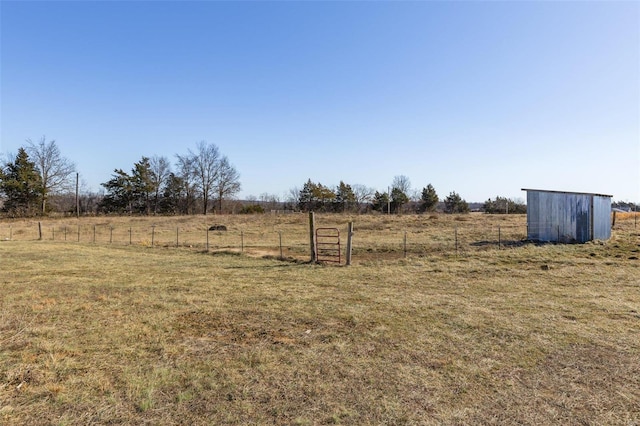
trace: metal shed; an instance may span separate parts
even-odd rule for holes
[[[611,195],[531,189],[521,189],[527,192],[527,231],[528,239],[539,241],[568,243],[573,242],[582,243],[592,240],[608,240],[611,236],[610,216],[611,212]]]

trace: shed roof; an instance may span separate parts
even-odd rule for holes
[[[611,195],[595,193],[581,192],[563,191],[553,190],[531,189],[523,188],[520,190],[527,191],[541,192],[552,193],[571,194],[590,195],[613,198],[612,197],[614,196]]]

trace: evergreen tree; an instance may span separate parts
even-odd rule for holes
[[[134,212],[149,215],[151,211],[152,197],[155,189],[153,179],[153,175],[149,158],[143,156],[141,160],[134,165],[130,179],[132,194],[132,207]]]
[[[409,198],[406,194],[402,189],[398,187],[394,187],[391,192],[391,208],[394,213],[400,213],[402,206],[406,204],[409,200]]]
[[[385,192],[379,193],[381,192],[376,191],[374,195],[372,205],[373,203],[373,209],[381,212],[386,213],[388,209],[389,201],[389,195]]]
[[[519,214],[526,213],[526,205],[507,198],[498,196],[495,200],[488,199],[483,205],[483,209],[485,213],[494,214]]]
[[[127,213],[131,214],[133,210],[133,200],[134,200],[132,180],[130,176],[121,169],[115,169],[111,179],[106,182],[101,184],[106,190],[106,194],[98,205],[99,210],[105,213]]]
[[[331,189],[319,183],[314,183],[309,179],[303,186],[303,188],[299,191],[297,200],[298,208],[302,211],[327,211],[330,209],[336,198],[336,193]]]
[[[315,185],[309,178],[308,181],[304,184],[302,189],[299,191],[297,203],[300,210],[305,212],[313,210],[314,206],[313,205],[313,194],[315,187]]]
[[[313,191],[313,198],[315,202],[316,208],[319,211],[329,211],[334,203],[336,198],[336,194],[333,190],[328,187],[318,183],[315,187]]]
[[[351,186],[340,181],[335,193],[335,210],[338,212],[352,211],[356,206],[356,198],[353,190]]]
[[[469,208],[468,203],[458,194],[453,190],[446,198],[444,201],[445,207],[445,212],[450,213],[469,213]]]
[[[42,179],[38,171],[34,162],[30,161],[29,157],[25,149],[20,148],[14,162],[7,163],[4,169],[0,169],[0,192],[4,193],[6,198],[2,210],[14,216],[32,216],[39,210],[39,206],[43,190]]]
[[[187,200],[187,194],[185,188],[185,184],[182,178],[172,173],[170,173],[165,186],[159,205],[159,212],[165,214],[188,214],[189,212]]]
[[[427,187],[423,188],[421,198],[420,212],[435,211],[439,200],[438,196],[434,188],[431,184],[428,184]]]

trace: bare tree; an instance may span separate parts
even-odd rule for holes
[[[403,175],[399,175],[394,177],[391,187],[391,202],[390,206],[395,212],[400,213],[402,212],[402,207],[410,201],[409,196],[411,192],[411,186],[409,178]]]
[[[259,199],[262,206],[267,210],[275,210],[279,209],[280,205],[280,199],[278,195],[274,194],[270,194],[265,192],[260,195]]]
[[[42,213],[46,213],[46,205],[48,196],[63,191],[72,187],[72,174],[76,172],[75,164],[61,155],[60,151],[54,140],[47,142],[44,135],[37,143],[28,138],[26,150],[31,158],[34,162],[42,178],[41,203]]]
[[[363,204],[371,201],[376,191],[372,188],[366,186],[362,184],[355,184],[351,186],[355,197],[355,201],[359,212],[361,209]]]
[[[197,150],[195,153],[189,150],[189,157],[192,164],[194,175],[196,179],[196,184],[202,198],[203,204],[203,214],[206,215],[208,210],[208,206],[211,194],[215,189],[216,181],[218,180],[220,161],[220,153],[218,147],[214,144],[209,144],[205,141],[201,141],[196,146]]]
[[[411,192],[411,185],[410,181],[408,177],[403,175],[399,175],[394,177],[391,187],[392,189],[396,189],[402,192],[408,197]]]
[[[222,212],[223,198],[231,197],[239,192],[241,188],[241,185],[239,179],[240,176],[236,169],[230,163],[227,157],[225,155],[220,161],[218,167],[218,173],[215,185],[216,192],[218,199],[219,207],[219,211]]]
[[[179,210],[186,214],[192,213],[196,194],[196,177],[191,156],[187,155],[184,156],[176,155],[177,159],[176,165],[178,170],[176,174],[179,179],[178,180],[183,187],[180,191],[184,196],[184,200],[180,204]]]
[[[295,206],[297,206],[299,198],[300,193],[301,189],[297,186],[295,186],[291,188],[284,195],[285,200],[291,207],[295,209]]]
[[[171,173],[171,167],[167,158],[163,156],[157,156],[157,155],[150,158],[151,183],[153,188],[154,196],[154,214],[157,214],[160,200],[160,192],[165,185]]]

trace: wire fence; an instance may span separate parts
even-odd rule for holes
[[[103,222],[90,223],[88,218],[73,222],[64,220],[0,222],[0,241],[50,241],[104,245],[126,245],[173,249],[187,249],[218,252],[225,251],[302,260],[310,260],[309,225],[305,215],[288,215],[276,216],[266,215],[261,219],[249,219],[230,216],[218,218],[229,226],[213,226],[209,223],[197,222],[190,218],[165,219],[163,223],[155,224],[133,218],[129,221]],[[525,216],[513,218],[483,215],[473,218],[468,215],[453,218],[438,216],[390,217],[356,217],[351,251],[354,261],[374,259],[394,259],[412,256],[444,255],[453,254],[460,255],[481,251],[517,248],[527,243],[527,237],[550,225],[546,224],[527,224]],[[327,215],[320,218],[319,226],[335,227],[339,233],[343,259],[346,251],[348,217]],[[618,221],[614,229],[635,231],[637,224],[635,216]]]
[[[132,245],[161,248],[190,249],[212,251],[224,251],[306,260],[310,258],[309,231],[302,226],[288,227],[280,229],[248,230],[238,229],[222,230],[205,227],[141,225],[78,224],[44,224],[33,222],[16,225],[0,223],[0,241],[51,241],[105,245]],[[352,252],[354,259],[397,258],[434,253],[462,253],[481,250],[502,249],[522,245],[527,236],[527,225],[509,226],[455,226],[444,229],[440,228],[415,230],[392,229],[367,226],[360,229],[356,225],[353,239]],[[343,253],[346,249],[347,224],[337,227]]]

